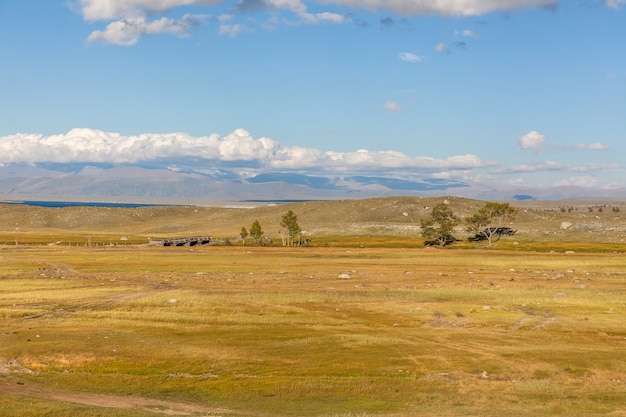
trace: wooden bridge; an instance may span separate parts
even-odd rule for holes
[[[164,239],[162,242],[163,246],[189,246],[204,245],[208,245],[212,243],[212,237],[188,237],[186,238],[180,238]]]

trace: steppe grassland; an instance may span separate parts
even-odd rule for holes
[[[232,415],[321,416],[394,414],[401,415],[495,415],[583,415],[626,415],[626,331],[623,325],[626,260],[622,254],[577,254],[479,250],[206,247],[190,248],[18,246],[0,248],[0,316],[2,320],[0,359],[2,377],[37,385],[75,391],[147,396],[228,408]],[[28,415],[71,415],[87,407],[39,399],[25,411],[21,397],[5,396],[0,401],[0,414],[9,416]],[[154,415],[137,410],[118,411],[88,407],[89,415]]]

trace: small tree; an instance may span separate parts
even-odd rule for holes
[[[419,221],[422,229],[421,233],[424,238],[424,245],[431,246],[437,245],[442,247],[453,243],[456,239],[453,235],[454,227],[459,224],[460,220],[453,212],[451,208],[446,203],[439,203],[433,207],[430,217]]]
[[[240,236],[241,236],[243,243],[241,244],[245,245],[245,240],[249,234],[246,228],[244,227],[242,227],[240,232]]]
[[[255,220],[251,226],[250,229],[250,235],[253,237],[255,244],[259,244],[264,233],[258,220]]]
[[[467,230],[475,234],[477,237],[487,239],[489,247],[493,245],[494,238],[497,237],[497,241],[502,235],[502,224],[507,221],[511,221],[515,219],[518,209],[511,207],[509,203],[488,202],[474,214],[466,219],[468,225]]]
[[[296,236],[300,238],[301,229],[297,221],[297,216],[290,210],[282,216],[280,225],[287,229],[286,243],[288,246],[293,244]]]

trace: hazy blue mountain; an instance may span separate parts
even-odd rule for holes
[[[626,189],[607,190],[576,187],[526,188],[502,184],[473,183],[439,178],[395,178],[391,176],[341,175],[310,175],[292,172],[273,172],[243,171],[225,166],[213,167],[192,166],[180,164],[139,166],[135,165],[83,164],[39,164],[35,166],[24,164],[0,165],[0,200],[17,199],[32,200],[44,195],[49,199],[66,200],[70,198],[105,199],[119,201],[155,201],[160,202],[173,200],[198,203],[218,202],[279,202],[299,200],[352,199],[406,195],[431,197],[452,195],[487,200],[510,200],[586,198],[613,198],[626,197]]]

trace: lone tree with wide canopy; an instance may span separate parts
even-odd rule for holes
[[[513,221],[517,215],[518,209],[513,207],[508,203],[488,202],[475,213],[466,219],[468,232],[474,233],[476,238],[482,238],[487,240],[489,246],[493,246],[494,238],[496,242],[504,234],[513,234],[508,232],[510,228],[503,227],[503,223]]]

